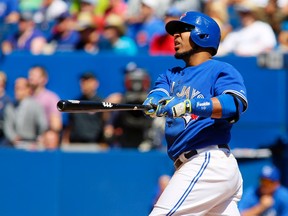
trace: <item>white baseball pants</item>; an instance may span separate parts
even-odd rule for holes
[[[158,200],[149,216],[222,216],[240,216],[237,204],[242,195],[242,177],[237,162],[235,158],[228,149],[222,149],[209,147],[204,149],[199,153],[191,158],[176,170],[169,183]]]

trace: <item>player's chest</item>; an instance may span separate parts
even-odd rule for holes
[[[183,76],[179,75],[175,77],[170,81],[170,94],[181,98],[183,97],[192,99],[193,98],[204,98],[210,95],[212,85],[212,81],[202,76],[191,76],[193,75],[187,76]]]

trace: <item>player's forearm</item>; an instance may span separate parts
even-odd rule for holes
[[[223,118],[228,118],[232,117],[236,115],[238,111],[233,97],[232,95],[221,95],[221,96],[210,98],[212,99],[207,99],[203,98],[199,99],[192,99],[191,101],[191,105],[192,107],[191,112],[196,115],[203,117],[209,117],[218,119]]]
[[[211,98],[205,98],[185,99],[174,97],[170,97],[161,99],[158,103],[157,109],[153,110],[153,114],[155,113],[158,117],[165,116],[172,117],[174,118],[181,117],[186,114],[193,114],[202,117],[206,118],[229,119],[230,123],[237,121],[241,112],[243,111],[243,105],[238,105],[243,103],[239,102],[237,98],[229,94],[224,94],[219,96]]]
[[[212,111],[211,118],[215,118],[218,119],[222,117],[222,107],[220,101],[216,98],[211,98],[213,108]]]
[[[242,216],[253,216],[262,214],[266,209],[263,205],[259,204],[249,209],[242,212],[241,215]]]

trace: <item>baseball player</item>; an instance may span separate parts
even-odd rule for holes
[[[217,216],[221,215],[232,216],[240,215],[237,204],[242,195],[242,177],[236,160],[230,151],[228,143],[231,137],[230,132],[233,125],[247,108],[246,89],[241,75],[233,66],[227,63],[212,59],[217,52],[221,35],[219,27],[213,19],[203,13],[190,11],[182,15],[179,20],[174,20],[167,23],[165,27],[167,32],[174,37],[175,57],[182,60],[186,63],[185,67],[176,67],[169,69],[158,77],[153,88],[149,93],[143,104],[151,104],[154,108],[145,113],[152,117],[166,117],[165,133],[168,155],[174,162],[176,170],[169,183],[156,203],[150,216],[166,215]]]

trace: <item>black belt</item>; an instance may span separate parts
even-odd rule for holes
[[[191,150],[185,153],[184,156],[187,159],[189,159],[194,156],[198,154],[197,150],[193,149],[194,150]],[[180,160],[179,156],[175,161],[174,164],[175,168],[178,169],[184,162]],[[230,150],[230,148],[228,144],[221,144],[217,145],[219,147],[217,148],[222,148]]]

